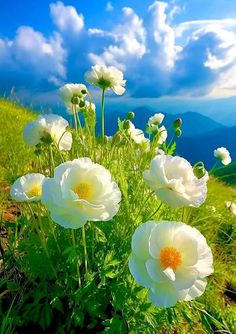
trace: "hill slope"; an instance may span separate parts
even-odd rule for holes
[[[34,157],[33,153],[34,149],[25,145],[22,134],[22,130],[25,124],[31,120],[35,118],[35,115],[29,110],[6,100],[0,99],[0,113],[1,117],[0,136],[0,181],[11,181],[17,177],[25,173],[29,170],[29,165],[35,157]]]

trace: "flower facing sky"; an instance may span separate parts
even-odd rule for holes
[[[198,207],[205,201],[207,193],[207,184],[206,186],[207,177],[203,177],[199,179],[194,175],[192,166],[190,165],[188,161],[183,158],[177,156],[175,157],[167,155],[157,155],[152,161],[149,169],[143,172],[143,176],[145,181],[148,185],[163,202],[174,208],[178,206],[191,206]]]
[[[112,219],[119,209],[119,203],[121,199],[121,193],[117,185],[112,179],[110,172],[102,166],[93,162],[88,158],[82,158],[67,162],[58,166],[55,170],[54,178],[49,178],[45,180],[43,187],[42,201],[48,208],[54,221],[63,227],[75,229],[80,227],[85,224],[88,220],[93,221],[107,221]]]
[[[67,126],[69,125],[67,121],[62,117],[57,115],[51,114],[41,115],[34,121],[29,122],[24,129],[24,139],[26,143],[30,146],[34,146],[42,142],[50,143],[54,142],[59,145],[59,150],[70,150],[72,143],[72,134],[66,130]]]
[[[134,233],[132,240],[132,254],[129,263],[129,269],[136,282],[149,289],[148,295],[151,302],[158,307],[170,307],[175,305],[177,301],[189,301],[203,294],[207,283],[205,277],[209,275],[213,272],[213,259],[211,250],[207,244],[205,237],[196,229],[181,222],[174,222],[162,221],[160,222],[150,221],[139,226]]]
[[[221,164],[227,165],[231,163],[231,159],[229,151],[224,147],[221,147],[214,150],[214,156],[221,162],[223,163]]]
[[[22,202],[31,202],[38,201],[41,199],[42,189],[42,184],[45,178],[45,176],[39,173],[34,173],[30,174],[27,174],[17,179],[12,186],[10,192],[12,198],[17,201]]]
[[[154,125],[159,125],[163,122],[164,116],[164,114],[160,113],[156,113],[158,114],[155,114],[149,118],[148,123],[149,126]]]
[[[106,89],[112,89],[117,95],[121,95],[125,92],[125,88],[124,87],[126,82],[127,81],[123,79],[123,73],[115,67],[113,66],[108,66],[108,67],[100,65],[96,65],[92,66],[92,70],[86,73],[85,76],[86,81],[93,85],[105,90]]]

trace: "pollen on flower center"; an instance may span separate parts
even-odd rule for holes
[[[176,270],[180,265],[182,261],[181,257],[181,253],[176,249],[173,247],[166,247],[162,249],[160,253],[160,262],[164,269],[168,267],[174,269],[172,270]]]
[[[27,195],[29,198],[37,196],[41,196],[42,191],[41,186],[37,185],[39,186],[35,186],[29,189],[27,193]]]
[[[91,185],[90,185],[86,183],[79,183],[74,187],[73,191],[78,195],[80,199],[84,199],[87,200],[91,199],[92,195],[92,189]]]

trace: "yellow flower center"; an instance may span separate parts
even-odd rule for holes
[[[160,262],[164,269],[168,267],[171,268],[175,271],[181,264],[182,260],[181,257],[181,253],[176,249],[172,247],[166,247],[162,249],[160,253]]]
[[[73,191],[78,195],[80,199],[88,200],[91,199],[92,195],[92,189],[91,185],[90,185],[86,183],[79,183],[74,187]]]
[[[41,186],[37,185],[35,186],[34,186],[28,190],[27,195],[29,198],[36,196],[41,196],[42,190]]]

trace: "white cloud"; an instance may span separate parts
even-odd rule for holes
[[[113,28],[113,30],[108,34],[113,37],[115,43],[111,44],[105,48],[102,54],[89,53],[89,58],[93,63],[97,63],[109,65],[113,65],[125,70],[128,62],[132,59],[138,59],[142,58],[146,51],[146,31],[143,25],[143,21],[139,17],[134,11],[134,10],[128,7],[125,7],[122,9],[123,13],[123,17],[122,22]]]
[[[84,19],[82,14],[78,14],[74,6],[66,6],[60,1],[58,1],[58,2],[50,4],[51,17],[52,17],[54,23],[59,30],[64,33],[72,34],[76,35],[80,33],[84,26]]]
[[[185,31],[194,30],[199,29],[204,27],[208,27],[213,29],[216,28],[227,28],[236,27],[236,19],[232,19],[228,18],[230,19],[226,19],[214,20],[215,19],[207,20],[200,20],[188,21],[180,23],[175,29],[176,37],[181,37]]]
[[[175,32],[173,28],[167,23],[168,17],[166,13],[167,6],[169,5],[165,2],[160,1],[156,1],[150,6],[149,6],[148,10],[152,18],[151,21],[151,25],[149,29],[150,34],[153,38],[155,44],[157,48],[153,50],[157,55],[153,55],[157,60],[156,64],[169,71],[174,65],[176,57],[176,53],[181,49],[175,45]]]
[[[41,33],[36,31],[32,27],[24,26],[19,27],[13,40],[0,40],[0,48],[4,51],[5,55],[1,52],[2,56],[0,59],[0,67],[2,71],[5,71],[4,64],[7,61],[9,65],[9,70],[14,71],[17,79],[23,80],[30,76],[33,83],[35,81],[45,80],[53,83],[57,85],[66,77],[66,69],[64,65],[66,57],[66,51],[63,49],[61,37],[58,33],[54,33],[49,39],[45,38]]]
[[[112,11],[113,11],[114,8],[113,7],[112,3],[109,1],[108,0],[106,7],[106,11],[109,11],[107,12]]]

